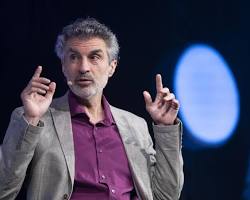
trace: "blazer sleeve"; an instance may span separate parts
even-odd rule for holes
[[[13,111],[9,125],[1,148],[2,154],[0,162],[0,200],[7,200],[15,199],[21,187],[25,177],[28,166],[33,157],[36,146],[39,140],[40,135],[43,129],[43,122],[39,121],[39,126],[35,126],[29,125],[23,116],[23,108],[18,108]]]
[[[182,134],[182,124],[179,119],[176,125],[167,126],[163,126],[153,125],[153,129],[155,142],[155,148],[156,154],[151,154],[151,158],[149,159],[151,163],[150,171],[151,180],[151,184],[154,200],[178,200],[180,196],[184,181],[183,166],[183,160],[181,150],[182,144],[181,146]],[[148,151],[154,152],[152,142],[148,147]]]

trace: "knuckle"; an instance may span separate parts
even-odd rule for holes
[[[165,88],[166,93],[169,93],[170,92],[169,88]]]
[[[169,93],[170,92],[169,88],[166,87],[161,90],[163,93]]]

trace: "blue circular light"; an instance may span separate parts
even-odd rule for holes
[[[194,138],[203,143],[214,145],[223,144],[233,133],[236,127],[238,121],[240,109],[238,91],[234,77],[228,65],[221,55],[213,48],[207,45],[201,44],[196,44],[189,47],[183,54],[177,64],[174,80],[174,88],[176,95],[180,102],[181,106],[180,113],[185,125]]]

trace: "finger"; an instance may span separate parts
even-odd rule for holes
[[[35,87],[31,87],[27,92],[27,94],[37,93],[40,94],[44,94],[42,95],[46,94],[47,91],[43,89]]]
[[[144,91],[143,94],[146,106],[150,106],[152,104],[152,100],[151,96],[148,91]]]
[[[55,92],[56,87],[56,83],[55,82],[51,82],[49,85],[49,89],[46,94],[45,97],[47,98],[51,98],[52,99]]]
[[[39,77],[37,81],[44,84],[48,85],[51,81],[48,79],[43,77]]]
[[[172,118],[176,118],[177,116],[180,105],[178,100],[174,99],[170,101],[169,101],[164,104],[164,108],[161,110],[164,110],[164,112],[162,112],[162,116],[164,116],[168,114],[172,116],[174,117]]]
[[[164,88],[161,89],[163,90],[159,91],[164,94],[169,94],[170,92],[170,90],[166,87]]]
[[[170,94],[170,92],[168,88],[162,88],[160,92],[157,92],[156,96],[155,101],[156,104],[160,104],[160,106],[163,102],[162,103],[162,98]]]
[[[28,84],[26,88],[22,91],[21,95],[21,99],[25,98],[25,96],[30,95],[36,94],[45,95],[47,91],[47,89],[42,87],[40,87],[32,86],[32,83],[31,83],[29,84]]]
[[[33,78],[37,78],[41,76],[40,75],[42,71],[42,66],[38,66],[36,70],[35,71],[34,76],[33,74]]]
[[[156,77],[156,89],[158,94],[162,89],[163,87],[162,81],[162,78],[160,74],[157,74]]]
[[[163,97],[163,100],[166,101],[170,101],[175,99],[175,95],[172,93],[168,94],[167,96]]]
[[[32,82],[31,85],[31,87],[34,87],[42,89],[47,91],[48,89],[49,91],[49,86],[41,83],[36,82]]]
[[[37,82],[48,85],[51,81],[49,79],[42,77],[33,77],[30,81],[30,83],[35,82]]]
[[[171,109],[176,111],[177,110],[178,111],[180,107],[180,104],[178,100],[177,99],[173,99],[171,106],[170,110]]]
[[[179,101],[175,99],[172,100],[165,103],[166,107],[166,111],[172,113],[172,114],[176,114],[176,116],[180,107]]]
[[[170,90],[167,88],[162,88],[162,89],[158,94],[159,98],[160,96],[161,98],[166,96],[170,94]]]

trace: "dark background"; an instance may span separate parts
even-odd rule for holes
[[[37,65],[42,65],[44,68],[43,75],[57,82],[57,90],[55,96],[60,96],[64,94],[67,88],[61,72],[60,62],[54,52],[54,45],[56,37],[62,27],[79,17],[94,17],[110,27],[117,35],[121,47],[120,60],[117,72],[106,89],[105,93],[111,104],[133,112],[147,119],[150,126],[151,121],[145,110],[142,92],[147,89],[154,94],[154,77],[156,73],[162,73],[164,77],[164,83],[173,90],[173,74],[176,63],[184,48],[195,42],[207,43],[217,49],[224,57],[231,68],[237,82],[240,95],[241,110],[239,123],[233,137],[223,146],[215,148],[207,148],[191,150],[184,146],[183,151],[185,166],[185,184],[181,199],[186,200],[241,200],[247,171],[248,155],[250,149],[248,120],[249,106],[249,78],[250,30],[249,26],[250,12],[250,1],[245,0],[176,0],[154,1],[86,1],[34,0],[12,1],[0,1],[0,62],[1,110],[0,143],[2,142],[12,110],[16,107],[21,105],[20,94],[32,75]],[[23,192],[18,199],[23,199]],[[186,137],[184,132],[184,142]]]

